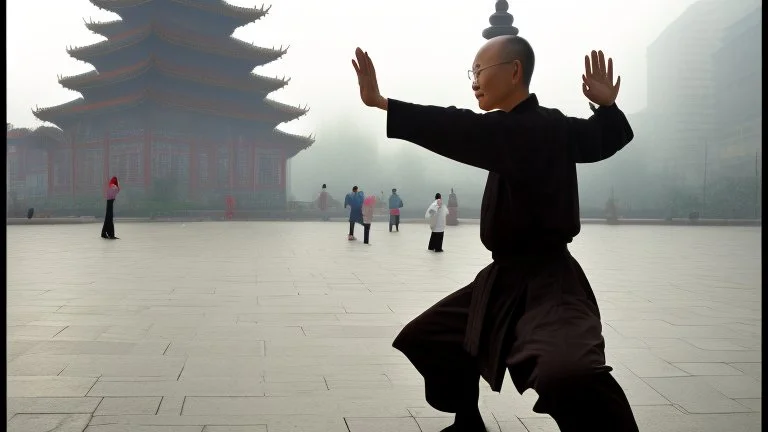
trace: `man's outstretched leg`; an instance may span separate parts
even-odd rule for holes
[[[605,347],[598,307],[587,278],[576,261],[571,257],[549,268],[558,275],[557,283],[540,283],[547,278],[533,280],[530,284],[538,289],[529,292],[526,301],[526,310],[515,326],[516,337],[508,361],[512,378],[521,394],[526,388],[534,388],[539,396],[533,411],[551,415],[562,432],[637,432],[638,428],[628,401],[622,389],[610,374],[611,368],[605,364]]]
[[[476,362],[463,348],[463,344],[472,290],[470,285],[448,296],[424,312],[405,327],[393,342],[393,347],[403,352],[424,378],[426,399],[429,404],[437,410],[456,414],[455,423],[444,432],[486,432],[478,407],[480,374]]]

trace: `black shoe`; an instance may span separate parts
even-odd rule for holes
[[[105,234],[101,234],[101,238],[104,239],[108,239],[109,237]]]
[[[115,236],[110,236],[112,237],[108,237],[109,239],[114,240],[119,239],[119,238]]]
[[[441,253],[445,251],[441,249],[437,250],[434,250],[434,252],[439,253]]]

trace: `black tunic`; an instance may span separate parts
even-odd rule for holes
[[[480,356],[482,374],[494,390],[499,391],[503,377],[503,342],[512,324],[510,316],[494,316],[494,323],[486,320],[489,299],[500,270],[520,268],[520,257],[546,256],[570,242],[580,232],[580,225],[576,163],[593,163],[609,158],[633,139],[633,132],[625,116],[616,105],[598,108],[588,120],[568,117],[557,110],[539,106],[536,96],[532,94],[510,112],[498,111],[482,114],[463,109],[416,105],[392,99],[388,101],[387,137],[406,140],[450,159],[489,171],[481,209],[481,241],[492,253],[494,262],[479,273],[473,284],[464,348],[473,356]],[[514,286],[494,295],[494,308],[510,311],[522,295]],[[481,347],[481,335],[485,325],[491,334],[482,338],[484,342]],[[529,280],[512,285],[537,285]],[[584,280],[590,298],[595,301],[588,283]],[[531,264],[541,268],[547,268],[534,260]],[[498,302],[506,304],[500,309]]]

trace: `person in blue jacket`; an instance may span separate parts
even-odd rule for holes
[[[389,223],[389,232],[392,232],[393,225],[396,229],[399,233],[400,214],[400,210],[403,206],[403,202],[400,197],[397,193],[397,189],[393,188],[392,190],[392,194],[389,198],[389,212],[390,216]]]
[[[345,195],[344,208],[350,207],[349,228],[348,241],[357,240],[354,236],[354,230],[356,222],[363,225],[363,216],[362,209],[364,198],[363,192],[359,190],[358,186],[354,186],[351,192]]]

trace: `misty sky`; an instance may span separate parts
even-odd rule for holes
[[[278,127],[286,132],[317,135],[316,145],[292,160],[288,189],[300,199],[312,199],[320,183],[327,181],[338,187],[352,182],[383,190],[392,186],[388,180],[372,180],[350,173],[334,177],[325,175],[337,168],[314,169],[321,160],[337,160],[339,154],[324,150],[334,143],[350,140],[338,136],[339,129],[351,130],[355,136],[378,144],[379,155],[398,155],[407,143],[388,140],[385,135],[385,113],[362,107],[351,60],[356,45],[366,49],[375,61],[383,95],[418,103],[458,106],[478,110],[466,75],[477,49],[486,41],[481,37],[496,0],[391,0],[374,2],[366,0],[274,0],[268,16],[235,32],[237,38],[266,47],[291,45],[286,57],[254,71],[261,74],[291,78],[290,85],[269,97],[289,104],[310,106],[309,115]],[[510,9],[520,33],[532,43],[537,56],[532,88],[543,105],[557,108],[569,115],[589,116],[589,108],[580,88],[584,54],[593,49],[602,49],[615,60],[616,72],[622,76],[622,87],[618,102],[627,113],[637,112],[646,106],[646,47],[695,0],[649,0],[639,5],[628,0],[586,0],[579,2],[528,0],[511,0]],[[73,100],[80,95],[58,85],[57,75],[73,75],[93,70],[90,65],[67,56],[67,46],[85,46],[104,39],[86,30],[83,20],[108,21],[119,17],[99,9],[86,0],[10,0],[7,4],[8,121],[19,127],[36,127],[43,124],[30,113],[35,106],[48,107]],[[429,161],[431,173],[445,180],[445,188],[455,184],[480,194],[485,175],[480,170],[427,158],[428,153],[409,150],[416,163]],[[253,0],[230,0],[234,5],[253,6]],[[397,187],[406,187],[402,178]]]
[[[441,1],[388,0],[380,2],[344,0],[274,0],[269,14],[263,19],[236,31],[235,36],[262,46],[292,45],[286,57],[255,71],[269,75],[288,76],[293,79],[287,88],[273,94],[272,98],[292,104],[308,104],[311,110],[305,118],[280,126],[284,130],[303,134],[314,132],[325,122],[336,122],[339,117],[375,127],[377,132],[383,131],[383,113],[361,108],[350,60],[356,45],[368,50],[376,63],[382,91],[387,96],[423,103],[452,104],[475,109],[475,103],[466,74],[476,50],[484,41],[480,34],[494,8],[495,0],[453,0]],[[544,105],[556,106],[568,114],[589,115],[580,87],[584,53],[593,48],[601,48],[614,57],[623,82],[619,103],[629,113],[645,107],[646,46],[693,1],[689,0],[648,0],[641,5],[627,0],[588,0],[577,2],[529,0],[513,1],[509,4],[516,25],[536,49],[537,61],[532,87]],[[45,107],[66,102],[80,95],[57,84],[57,75],[71,75],[91,70],[91,65],[72,59],[65,51],[67,46],[84,46],[103,39],[84,28],[83,19],[110,20],[118,16],[99,9],[86,0],[9,0],[7,4],[8,121],[18,126],[36,126],[40,124],[30,112],[35,105]],[[229,0],[234,5],[253,6],[253,0]]]

